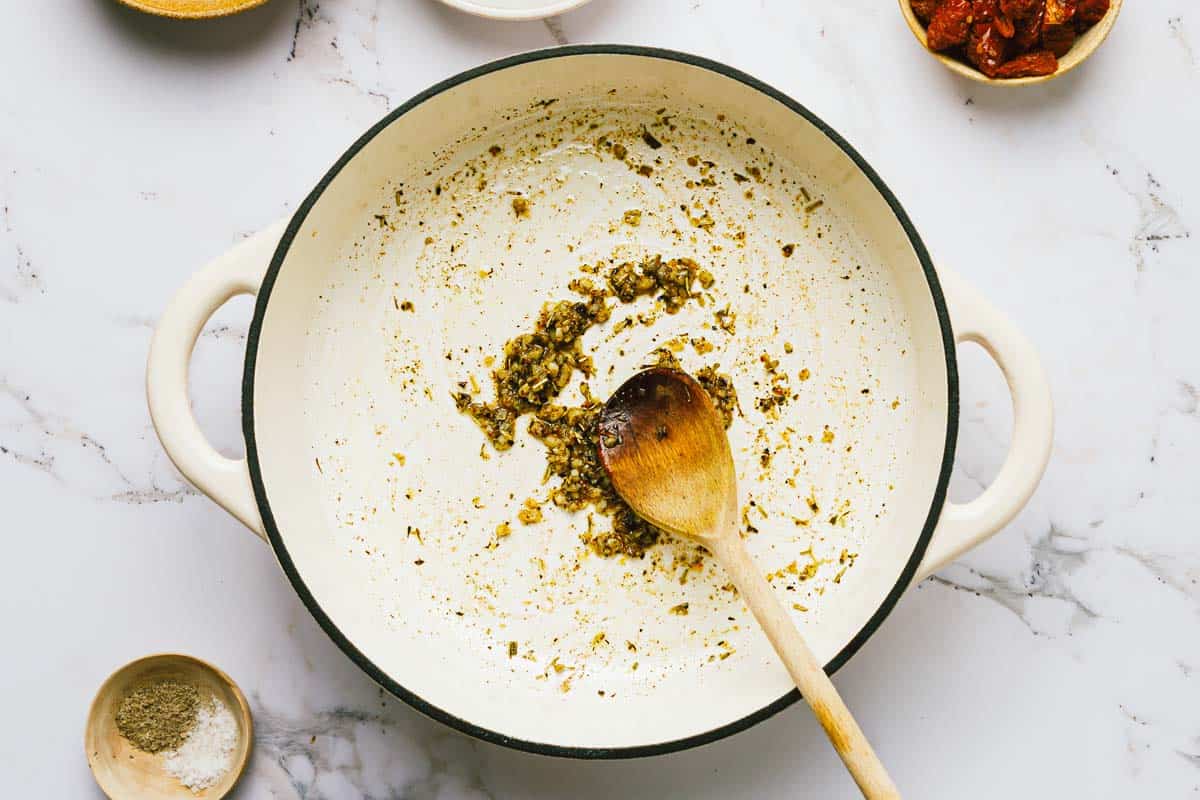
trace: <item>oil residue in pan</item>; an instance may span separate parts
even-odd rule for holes
[[[588,331],[582,342],[597,368],[586,383],[601,399],[661,349],[692,371],[712,362],[731,375],[742,402],[730,430],[742,496],[742,528],[756,557],[800,620],[820,615],[823,598],[852,585],[856,560],[869,557],[871,533],[886,515],[889,495],[907,451],[908,398],[915,395],[902,308],[884,270],[857,241],[834,196],[757,140],[756,135],[718,113],[673,111],[668,100],[634,108],[540,103],[454,145],[385,188],[314,315],[311,404],[339,415],[345,425],[312,445],[333,537],[345,545],[346,558],[366,560],[367,590],[396,629],[459,640],[461,649],[494,664],[495,681],[540,682],[550,691],[611,696],[648,691],[671,669],[734,668],[739,658],[763,657],[765,647],[720,569],[697,546],[666,537],[641,558],[596,556],[581,540],[599,520],[544,503],[556,479],[544,484],[545,450],[518,424],[513,448],[497,453],[454,403],[455,392],[491,399],[491,373],[506,341],[531,327],[544,303],[569,297],[568,282],[605,266],[654,257],[692,259],[714,279],[701,298],[670,314],[652,297],[614,306],[611,320]],[[562,403],[579,404],[581,375],[561,392]]]

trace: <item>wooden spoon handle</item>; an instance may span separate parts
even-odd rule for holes
[[[898,798],[902,796],[821,665],[815,658],[789,614],[746,549],[738,533],[705,543],[726,569],[747,605],[757,620],[865,797],[871,800]]]

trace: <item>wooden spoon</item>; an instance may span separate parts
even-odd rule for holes
[[[655,367],[639,373],[622,385],[607,402],[599,423],[599,456],[617,491],[636,513],[660,529],[701,542],[721,562],[775,649],[865,797],[870,798],[900,798],[900,794],[863,733],[772,588],[747,551],[739,535],[736,476],[723,421],[704,388],[685,372]]]

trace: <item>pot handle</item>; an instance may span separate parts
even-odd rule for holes
[[[221,454],[208,442],[193,416],[188,393],[188,375],[192,350],[203,327],[214,312],[232,297],[243,294],[257,294],[267,267],[284,230],[285,222],[281,221],[243,241],[199,270],[183,285],[162,314],[151,341],[147,366],[146,387],[150,416],[157,434],[167,454],[181,474],[205,494],[265,540],[265,532],[257,506],[245,459],[231,459]]]
[[[997,532],[1024,507],[1040,481],[1049,460],[1053,438],[1053,406],[1049,383],[1036,351],[1028,338],[966,282],[955,274],[939,267],[938,274],[949,308],[956,343],[976,342],[994,359],[1006,378],[1013,402],[1013,426],[1010,450],[999,473],[991,485],[977,498],[966,504],[946,503],[914,582],[928,577]]]

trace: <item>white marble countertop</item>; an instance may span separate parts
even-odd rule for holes
[[[93,692],[114,667],[151,651],[180,650],[217,662],[242,684],[256,712],[259,740],[238,798],[854,797],[854,790],[809,715],[799,705],[736,737],[678,755],[621,763],[576,763],[523,754],[467,739],[385,696],[318,630],[264,545],[175,474],[150,427],[143,392],[145,352],[158,313],[189,273],[245,235],[286,214],[351,140],[389,109],[433,82],[498,56],[564,42],[639,42],[691,51],[739,66],[798,99],[839,130],[869,159],[905,203],[936,258],[958,269],[1032,335],[1053,378],[1058,415],[1056,452],[1032,504],[997,538],[907,594],[881,630],[837,677],[839,685],[909,798],[1200,797],[1200,313],[1200,11],[1191,0],[1129,2],[1109,42],[1086,67],[1043,88],[992,91],[957,79],[920,52],[891,1],[601,0],[546,23],[500,24],[468,17],[426,0],[279,0],[234,19],[189,25],[144,17],[106,0],[9,4],[0,36],[0,336],[0,471],[6,552],[0,563],[0,605],[6,625],[0,683],[9,721],[0,735],[0,771],[20,797],[98,797],[82,753],[82,724]],[[230,454],[241,450],[237,404],[249,302],[227,306],[200,339],[192,372],[195,408],[208,434]],[[997,471],[1012,420],[1002,378],[981,353],[963,350],[963,419],[952,496],[965,500]]]

